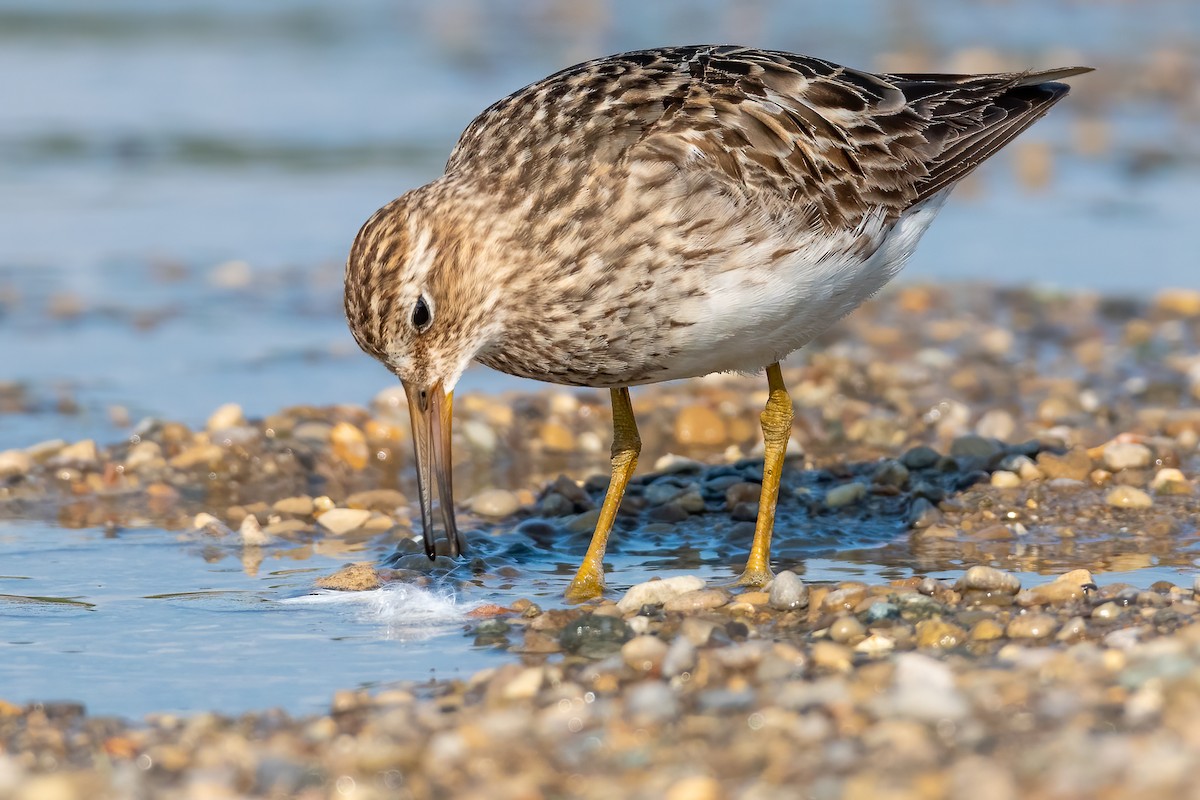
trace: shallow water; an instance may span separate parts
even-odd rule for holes
[[[785,2],[550,4],[537,13],[510,4],[308,0],[276,8],[221,2],[38,3],[0,0],[0,71],[38,78],[11,88],[0,123],[0,380],[20,386],[20,412],[0,414],[0,450],[48,439],[120,441],[144,415],[200,424],[216,405],[234,400],[257,417],[291,404],[365,403],[392,379],[354,346],[340,313],[340,265],[355,229],[378,205],[437,174],[460,129],[491,100],[579,58],[667,42],[739,40],[817,54],[869,68],[885,53],[912,46],[942,58],[963,46],[994,46],[1039,67],[1066,60],[1114,66],[1146,59],[1163,43],[1200,41],[1199,7],[1185,0],[1082,9],[1075,3],[858,2],[796,6]],[[160,529],[80,530],[22,521],[0,523],[0,698],[16,701],[62,697],[83,700],[96,714],[278,707],[297,713],[325,709],[333,689],[464,675],[512,657],[476,647],[462,632],[461,613],[479,603],[557,602],[585,543],[579,535],[555,542],[481,543],[488,576],[452,575],[440,591],[390,589],[353,597],[311,594],[312,582],[348,559],[384,558],[394,543],[370,541],[351,554],[299,544],[266,548],[251,571],[240,548]],[[1084,89],[1021,139],[1051,143],[1055,164],[1049,185],[1035,192],[1012,177],[1012,156],[1002,156],[945,208],[905,275],[905,280],[976,280],[1138,294],[1196,282],[1192,217],[1200,202],[1195,125],[1162,102],[1131,103],[1110,112],[1111,145],[1093,157],[1072,146],[1078,111],[1105,106]],[[887,580],[918,574],[953,577],[954,564],[915,561],[896,520],[874,527],[802,528],[775,551],[812,581]],[[613,543],[611,589],[682,571],[724,581],[743,545],[725,529],[665,535],[644,531]],[[1191,584],[1187,551],[1174,560],[1112,563],[1099,582]],[[465,392],[534,385],[473,369],[460,386]],[[1148,170],[1136,166],[1163,153],[1180,157]]]

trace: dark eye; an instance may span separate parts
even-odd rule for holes
[[[419,333],[423,333],[431,325],[433,318],[432,311],[424,296],[420,296],[415,304],[412,315],[412,323],[414,327]]]

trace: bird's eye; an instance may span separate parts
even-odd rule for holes
[[[426,331],[432,323],[433,319],[433,313],[426,298],[423,295],[418,298],[414,307],[411,320],[414,327],[418,333],[422,333]]]

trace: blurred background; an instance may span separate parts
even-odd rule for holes
[[[1057,290],[1149,295],[1171,286],[1196,286],[1195,232],[1200,196],[1200,6],[1195,0],[848,0],[841,2],[630,0],[309,0],[248,4],[234,0],[0,1],[0,71],[5,77],[0,123],[0,450],[52,438],[113,440],[147,414],[198,424],[220,403],[234,400],[255,416],[292,404],[364,403],[393,379],[353,344],[341,316],[341,262],[360,223],[384,202],[438,175],[459,133],[478,112],[503,95],[573,62],[618,51],[665,44],[735,42],[802,52],[869,69],[899,71],[987,71],[1087,64],[1098,72],[1073,80],[1073,96],[963,185],[931,230],[902,280],[1037,284]],[[493,390],[518,385],[514,380],[475,370],[462,387]]]

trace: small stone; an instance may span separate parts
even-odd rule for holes
[[[544,683],[545,671],[542,667],[529,667],[519,671],[505,682],[500,690],[499,694],[502,699],[511,701],[528,700],[536,696]]]
[[[809,589],[795,573],[785,570],[775,575],[769,587],[768,602],[771,608],[782,611],[792,610],[807,607],[809,600]]]
[[[931,468],[940,460],[941,456],[937,451],[932,448],[925,446],[917,446],[909,450],[902,456],[901,461],[909,470],[919,470]]]
[[[272,506],[273,510],[281,514],[287,514],[304,517],[311,516],[315,508],[312,497],[306,495],[301,495],[293,497],[284,498],[275,502]]]
[[[624,614],[634,614],[646,605],[662,605],[672,598],[688,592],[696,591],[704,588],[704,580],[696,576],[687,575],[653,580],[632,586],[618,602],[616,607]]]
[[[916,644],[918,648],[952,649],[967,641],[967,632],[959,626],[941,619],[936,618],[919,621],[916,626]]]
[[[480,492],[469,501],[468,506],[474,513],[484,516],[498,518],[510,516],[518,510],[520,506],[519,500],[514,492],[500,489],[493,489]]]
[[[711,408],[705,405],[694,404],[683,407],[675,416],[674,435],[677,442],[685,446],[716,446],[724,444],[728,438],[727,426],[723,418]]]
[[[207,535],[221,537],[232,534],[232,530],[216,517],[211,514],[204,512],[200,512],[193,518],[193,529],[201,532]]]
[[[1058,630],[1058,624],[1054,617],[1045,613],[1034,612],[1015,615],[1006,626],[1005,632],[1008,637],[1014,639],[1041,639],[1052,635]]]
[[[1021,605],[1060,604],[1085,598],[1089,590],[1095,588],[1092,574],[1087,569],[1077,569],[1059,576],[1051,582],[1033,587],[1018,594],[1017,602]]]
[[[991,474],[990,482],[992,486],[999,488],[1015,488],[1020,486],[1023,482],[1021,478],[1018,474],[1004,470],[997,470]]]
[[[155,441],[144,440],[132,446],[126,454],[125,463],[127,470],[137,472],[152,466],[161,466],[163,462],[163,455],[161,446]]]
[[[813,644],[811,654],[812,662],[815,667],[836,672],[847,672],[851,670],[853,653],[845,645],[826,640],[819,640]]]
[[[27,474],[33,469],[34,461],[29,455],[20,450],[7,450],[0,453],[0,478],[8,478]]]
[[[852,616],[838,616],[829,627],[829,636],[832,641],[844,644],[849,644],[859,640],[866,635],[866,629],[858,619]]]
[[[1175,468],[1162,468],[1155,475],[1150,484],[1151,489],[1157,493],[1176,495],[1191,494],[1193,490],[1191,484],[1180,470]]]
[[[695,669],[697,661],[697,653],[695,645],[683,634],[672,640],[661,663],[661,672],[664,677],[672,678]]]
[[[958,587],[962,592],[971,590],[1015,595],[1020,589],[1020,580],[1014,575],[989,566],[977,565],[968,569],[958,583]]]
[[[561,423],[549,420],[541,425],[538,432],[538,438],[545,450],[552,453],[568,453],[573,451],[575,447],[575,437],[571,430]]]
[[[1112,488],[1106,495],[1106,503],[1113,507],[1134,509],[1147,508],[1153,506],[1154,501],[1148,493],[1135,487],[1124,485],[1119,485]]]
[[[1005,632],[1003,627],[996,621],[990,618],[985,618],[977,622],[971,630],[970,637],[973,641],[992,641],[1001,638]]]
[[[716,588],[705,588],[694,591],[684,593],[668,599],[663,605],[664,610],[670,612],[691,613],[718,608],[727,605],[731,598],[730,593],[724,589]]]
[[[331,430],[329,435],[332,454],[339,460],[353,469],[360,470],[365,467],[369,459],[369,450],[365,435],[359,428],[348,422],[343,421],[336,424]]]
[[[936,723],[946,720],[954,721],[965,717],[970,710],[969,705],[958,689],[952,669],[940,660],[921,653],[907,652],[896,655],[892,689],[881,699],[888,714]]]
[[[207,421],[206,428],[210,433],[246,425],[246,419],[241,406],[236,403],[229,403],[220,406],[214,411]]]
[[[625,664],[637,672],[654,675],[661,674],[663,664],[669,649],[667,644],[657,637],[652,635],[643,635],[634,637],[621,646],[621,657]]]
[[[379,575],[373,564],[369,562],[358,562],[343,567],[331,575],[320,578],[315,582],[316,587],[344,591],[364,591],[376,589],[381,586]]]
[[[1160,291],[1154,298],[1154,304],[1155,310],[1166,315],[1189,318],[1200,317],[1200,290],[1179,288],[1171,288]]]
[[[975,427],[976,433],[985,440],[996,441],[1007,441],[1011,438],[1016,428],[1016,423],[1011,413],[1003,409],[989,409],[980,418]]]
[[[262,529],[256,517],[249,513],[242,521],[239,527],[239,532],[244,546],[251,547],[262,546],[268,544],[271,538],[269,534],[265,533]]]
[[[210,467],[220,463],[226,453],[220,446],[209,443],[201,443],[188,447],[169,460],[170,466],[176,469],[186,470],[201,466]]]
[[[335,535],[341,535],[357,529],[363,526],[371,516],[372,512],[365,509],[338,508],[329,509],[316,518],[319,525]]]
[[[1152,465],[1154,456],[1149,447],[1139,443],[1114,441],[1107,444],[1103,450],[1103,461],[1106,468],[1113,472],[1118,472],[1124,469],[1145,469]]]
[[[715,778],[708,776],[689,776],[675,782],[667,789],[662,800],[722,800],[725,796],[720,783]]]
[[[1038,454],[1036,464],[1038,468],[1049,481],[1063,478],[1076,481],[1086,481],[1093,468],[1092,460],[1085,450],[1076,448],[1062,455],[1056,455],[1047,451]]]
[[[99,464],[98,450],[94,440],[85,439],[62,448],[54,458],[54,464],[62,466],[68,466],[83,470],[96,468]]]
[[[852,647],[855,652],[862,653],[871,656],[881,656],[894,650],[896,646],[896,642],[893,638],[886,636],[879,632],[872,632]]]
[[[825,504],[830,508],[839,508],[856,503],[867,496],[867,488],[863,483],[851,482],[832,488],[826,493]]]
[[[1003,453],[1003,447],[998,441],[983,436],[972,434],[967,434],[956,438],[952,441],[949,453],[953,458],[966,458],[986,462]]]
[[[1116,619],[1122,615],[1124,610],[1121,606],[1114,602],[1110,601],[1093,608],[1091,614],[1093,618],[1107,621]]]
[[[404,509],[407,505],[407,499],[403,493],[394,489],[375,489],[354,493],[348,496],[344,504],[347,508],[368,510],[388,514],[394,514],[400,509]],[[323,501],[329,498],[317,498],[313,500],[315,508],[320,509]],[[326,510],[332,507],[331,501]]]
[[[632,632],[624,620],[617,617],[595,614],[584,614],[565,626],[559,636],[559,642],[565,652],[588,658],[602,658],[619,651],[622,645],[632,637]]]
[[[882,462],[874,471],[871,478],[873,484],[892,487],[902,487],[909,481],[910,470],[899,460],[889,459]]]

